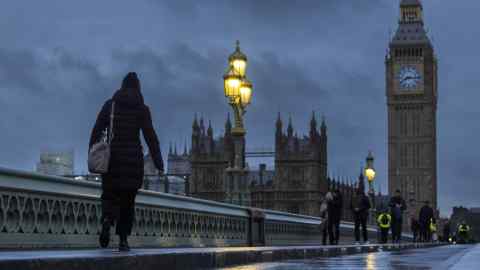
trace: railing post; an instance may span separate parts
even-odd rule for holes
[[[265,216],[264,212],[260,209],[254,208],[249,208],[249,213],[250,217],[249,221],[249,228],[248,232],[249,246],[265,246]]]
[[[169,180],[167,175],[165,175],[164,178],[164,192],[166,193],[170,193],[170,185]]]

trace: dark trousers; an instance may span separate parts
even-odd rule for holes
[[[322,244],[325,245],[327,244],[327,240],[328,226],[324,224],[322,224]]]
[[[389,228],[380,228],[381,235],[381,239],[380,239],[382,244],[384,244],[388,242],[388,238]]]
[[[431,240],[431,236],[428,224],[422,224],[421,227],[421,241],[424,242],[429,242]]]
[[[335,219],[332,224],[333,226],[332,230],[334,235],[333,237],[334,239],[334,243],[337,244],[339,243],[340,235],[340,219]]]
[[[116,235],[127,236],[131,234],[134,219],[135,211],[135,198],[137,194],[137,189],[130,190],[110,188],[106,189],[104,188],[101,195],[102,203],[102,219],[109,218],[112,222],[116,223]]]
[[[333,229],[334,225],[333,221],[329,218],[330,219],[325,220],[326,224],[323,224],[322,232],[323,238],[322,236],[322,241],[323,245],[326,245],[327,243],[327,233],[328,235],[328,240],[330,244],[334,244],[335,242],[335,237]]]
[[[368,241],[367,226],[366,227],[367,220],[367,216],[368,215],[359,213],[354,215],[354,225],[355,239],[358,243],[360,240],[360,225],[362,228],[363,241]]]
[[[415,229],[412,231],[413,235],[413,240],[414,242],[418,242],[419,240],[419,236],[418,229]]]
[[[328,229],[327,229],[328,231],[329,241],[331,245],[333,244],[337,244],[338,234],[339,233],[337,230],[337,222],[336,218],[329,218],[327,223]]]
[[[395,219],[393,220],[392,221],[392,242],[399,241],[400,241],[402,232],[402,219]]]

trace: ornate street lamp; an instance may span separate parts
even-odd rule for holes
[[[246,76],[247,58],[245,54],[240,51],[239,41],[237,41],[235,51],[228,57],[229,67],[223,77],[224,81],[224,91],[229,103],[234,111],[235,123],[232,133],[244,135],[246,133],[243,124],[243,117],[246,111],[246,107],[250,104],[251,100],[253,86]]]
[[[374,191],[373,190],[373,182],[375,178],[376,173],[373,166],[374,159],[373,155],[371,151],[369,151],[369,153],[366,159],[366,163],[367,163],[365,170],[365,174],[367,178],[369,185],[370,190]]]
[[[374,159],[373,155],[371,151],[370,150],[366,159],[365,175],[367,178],[369,185],[369,189],[368,193],[370,200],[371,207],[370,212],[370,221],[373,222],[376,220],[375,217],[376,206],[375,203],[375,193],[373,185],[373,182],[375,178],[376,173],[374,169],[373,162],[374,164]]]
[[[249,198],[248,190],[245,190],[247,181],[247,170],[245,166],[245,136],[246,132],[243,123],[243,116],[245,115],[247,106],[251,103],[252,91],[253,87],[251,82],[246,78],[247,59],[246,55],[240,51],[239,41],[237,41],[235,51],[228,57],[228,67],[226,72],[223,76],[224,84],[224,94],[233,110],[234,114],[235,122],[231,132],[234,146],[234,158],[227,171],[228,179],[229,183],[226,198],[227,202],[244,205],[248,205]],[[234,182],[239,184],[233,185]]]

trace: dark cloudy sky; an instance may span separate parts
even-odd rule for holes
[[[1,3],[0,16],[0,166],[29,170],[34,168],[41,149],[75,148],[76,154],[76,172],[84,173],[88,138],[99,108],[119,85],[124,73],[133,70],[139,72],[145,98],[150,106],[164,152],[168,150],[168,141],[182,142],[189,136],[193,116],[196,111],[213,121],[216,134],[221,133],[228,108],[223,95],[222,75],[226,67],[226,57],[232,52],[235,40],[240,39],[243,51],[250,57],[248,75],[254,84],[254,97],[246,118],[248,145],[254,147],[273,146],[274,123],[278,110],[286,119],[291,113],[295,127],[302,133],[306,132],[312,110],[326,117],[329,130],[329,172],[352,178],[357,175],[369,148],[374,152],[382,190],[386,190],[386,120],[384,58],[390,32],[395,29],[399,11],[397,0],[348,0],[296,1],[266,0],[218,1],[140,0],[67,1],[61,0],[28,1],[20,0]],[[424,0],[426,23],[439,56],[440,76],[438,123],[439,203],[444,214],[454,205],[479,206],[480,173],[476,170],[479,160],[478,125],[480,76],[478,72],[480,35],[478,13],[480,2],[475,0],[450,1]]]

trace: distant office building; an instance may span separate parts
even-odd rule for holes
[[[37,164],[36,172],[49,175],[64,176],[70,176],[74,174],[74,150],[62,152],[60,151],[45,151],[40,154],[40,160]]]

